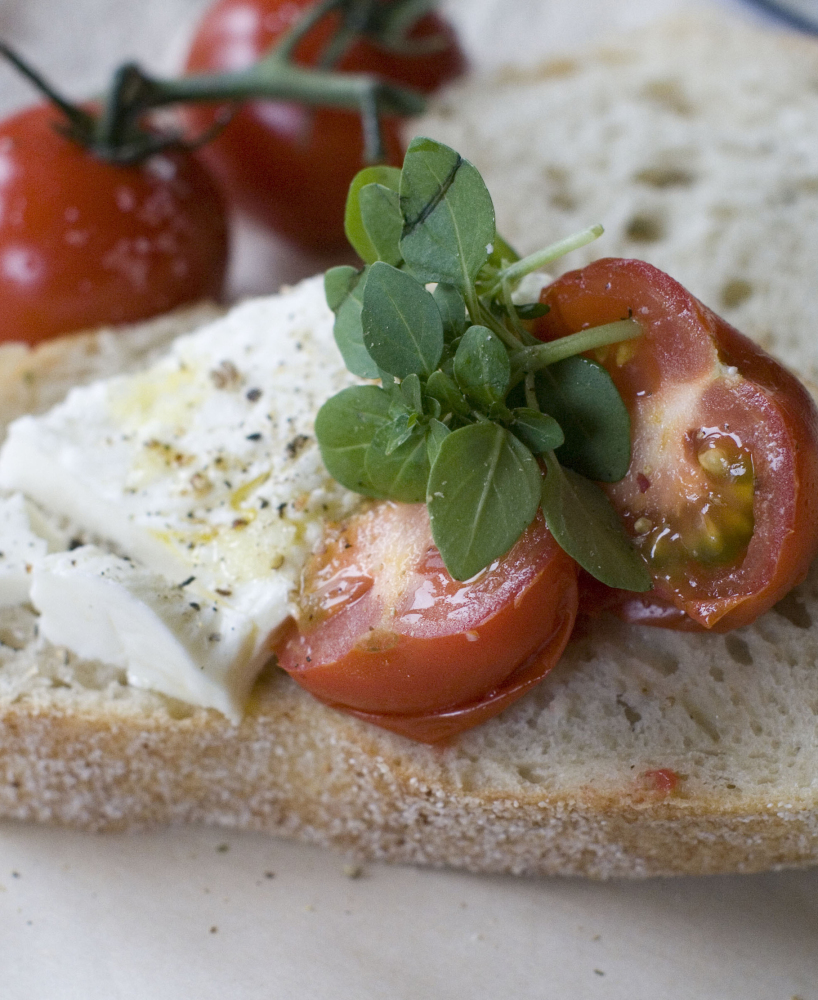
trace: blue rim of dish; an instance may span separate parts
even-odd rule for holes
[[[789,25],[807,33],[818,34],[818,5],[816,9],[814,19],[803,15],[783,6],[775,0],[746,0],[750,5],[763,9],[777,19]]]

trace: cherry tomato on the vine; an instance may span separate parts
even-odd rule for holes
[[[363,167],[363,136],[359,113],[353,111],[306,107],[296,103],[258,100],[246,104],[217,138],[201,150],[208,164],[222,182],[233,202],[295,243],[314,250],[325,251],[347,245],[342,222],[347,192],[354,175]],[[195,35],[185,68],[190,72],[205,73],[241,70],[258,61],[291,26],[301,19],[314,0],[220,0],[207,12]],[[429,93],[465,71],[465,59],[450,25],[433,13],[421,18],[410,35],[414,40],[438,36],[443,46],[427,53],[401,55],[383,50],[364,38],[354,43],[335,68],[341,71],[375,73],[393,82]],[[334,15],[322,19],[305,37],[295,51],[295,62],[314,66],[338,24]],[[384,138],[389,163],[401,166],[403,153],[398,120],[384,120]],[[190,106],[185,111],[193,131],[204,131],[216,120],[214,107]]]
[[[492,718],[542,679],[558,661],[572,630],[577,608],[576,564],[555,544],[540,515],[509,553],[467,583],[453,581],[432,541],[426,506],[380,503],[329,533],[322,549],[306,567],[297,628],[277,647],[278,662],[297,682],[324,702],[382,727],[423,742],[436,742]]]
[[[54,130],[63,117],[48,104],[39,104],[12,116],[0,124],[0,340],[23,340],[33,343],[52,336],[102,324],[140,320],[202,298],[218,298],[222,290],[227,258],[227,227],[221,194],[204,166],[190,153],[161,153],[139,165],[124,167],[104,162]]]
[[[652,573],[655,589],[644,595],[608,590],[594,580],[583,591],[583,598],[612,608],[628,621],[685,629],[727,631],[753,621],[803,579],[818,548],[818,412],[806,389],[775,360],[702,304],[670,277],[642,261],[607,259],[565,275],[544,290],[541,297],[551,311],[537,323],[536,334],[545,340],[631,316],[643,326],[644,337],[594,353],[614,379],[630,413],[632,424],[632,460],[624,479],[604,487]]]

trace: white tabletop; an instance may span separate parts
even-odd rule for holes
[[[181,829],[102,837],[0,822],[0,995],[6,1000],[183,1000],[279,1000],[401,1000],[465,998],[656,1000],[818,1000],[818,870],[750,876],[598,883],[574,879],[527,880],[370,865],[353,872],[338,855],[264,837],[215,830]],[[155,69],[172,68],[204,0],[1,0],[0,33],[79,97],[94,90],[123,56],[134,56]],[[510,59],[531,63],[546,54],[686,5],[681,0],[452,0],[447,5],[477,66],[490,68]],[[262,233],[243,227],[231,281],[233,294],[269,290],[310,270],[315,263],[288,252]],[[0,111],[24,104],[31,94],[9,71],[0,68]],[[744,11],[737,0],[722,5]]]

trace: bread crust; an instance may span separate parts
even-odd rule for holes
[[[279,673],[269,673],[259,682],[249,713],[237,728],[213,711],[198,710],[175,720],[166,709],[118,711],[108,703],[93,707],[17,704],[4,709],[0,756],[0,815],[21,820],[59,824],[91,831],[116,831],[167,824],[197,823],[270,833],[341,850],[361,859],[462,868],[473,872],[610,877],[750,872],[815,863],[818,858],[818,814],[813,805],[771,802],[751,795],[732,805],[712,797],[665,798],[612,789],[604,793],[580,787],[568,796],[484,788],[470,793],[446,778],[445,751],[408,751],[402,739],[378,733],[319,704]]]

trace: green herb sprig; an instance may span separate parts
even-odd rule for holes
[[[598,326],[545,344],[536,340],[523,323],[545,311],[539,303],[516,303],[514,294],[522,278],[601,235],[598,225],[522,259],[497,233],[492,199],[477,169],[449,147],[422,136],[410,143],[402,170],[378,165],[361,171],[351,185],[345,221],[348,238],[366,266],[332,268],[325,276],[326,299],[335,314],[334,337],[350,372],[381,383],[349,387],[327,401],[317,415],[316,434],[328,472],[346,487],[372,498],[427,503],[433,538],[451,575],[458,580],[469,579],[506,553],[535,518],[540,507],[555,539],[579,564],[607,585],[640,592],[651,588],[649,574],[598,482],[614,482],[625,476],[630,460],[630,415],[606,369],[583,354],[598,347],[639,337],[643,331],[634,319]]]

